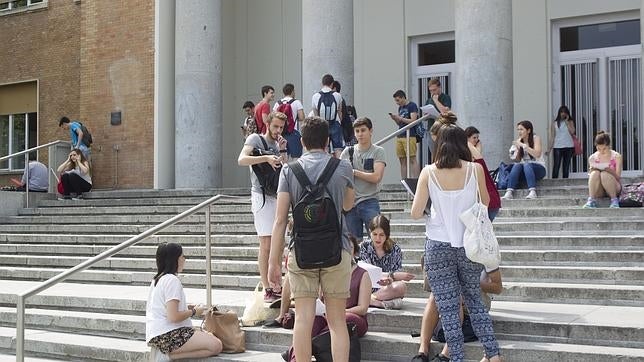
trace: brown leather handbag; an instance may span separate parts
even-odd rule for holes
[[[202,329],[213,334],[222,341],[223,348],[222,353],[240,353],[245,352],[245,332],[241,329],[238,315],[233,311],[220,312],[216,307],[213,307],[205,313],[202,325]]]

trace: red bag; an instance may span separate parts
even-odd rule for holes
[[[63,180],[59,180],[58,184],[57,185],[57,190],[59,194],[63,195],[64,193],[64,189],[62,181]]]
[[[572,135],[572,138],[574,146],[574,154],[575,156],[579,156],[583,154],[583,148],[581,143],[577,137],[575,136],[577,135]]]

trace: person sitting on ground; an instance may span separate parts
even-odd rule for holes
[[[383,278],[378,282],[382,287],[378,289],[374,289],[371,299],[370,306],[387,309],[400,309],[402,305],[402,299],[405,295],[407,290],[407,282],[415,278],[414,274],[402,271],[402,267],[403,253],[401,249],[390,237],[390,222],[384,215],[378,215],[372,219],[368,226],[371,239],[363,241],[360,246],[360,260],[373,265],[380,267],[383,273]]]
[[[81,198],[83,193],[91,191],[92,183],[90,165],[83,154],[80,149],[73,149],[69,154],[68,158],[57,169],[58,173],[61,174],[61,180],[64,191],[63,195],[65,199],[77,199]]]
[[[35,153],[31,153],[28,167],[25,167],[21,180],[11,178],[11,182],[15,184],[17,187],[16,191],[25,191],[27,183],[27,171],[29,172],[28,181],[29,191],[36,192],[47,192],[49,187],[48,172],[47,166],[35,160]]]
[[[418,354],[412,358],[411,362],[446,362],[450,361],[447,344],[444,345],[442,351],[430,360],[428,356],[430,348],[430,343],[433,332],[440,321],[438,309],[434,294],[431,293],[426,304],[423,314],[421,325],[420,345]],[[483,271],[480,278],[481,294],[485,308],[489,312],[491,304],[491,299],[486,293],[496,294],[500,294],[503,289],[501,274],[499,269],[489,272]],[[460,315],[462,324],[466,310],[462,304]],[[485,357],[480,362],[485,362],[490,361]]]
[[[185,259],[181,245],[174,243],[163,243],[157,248],[156,255],[157,272],[151,284],[146,307],[146,341],[151,348],[152,361],[167,361],[192,358],[204,358],[217,355],[222,351],[222,343],[218,338],[209,333],[194,329],[191,318],[197,316],[202,316],[206,310],[205,306],[187,304],[184,290],[181,282],[177,275],[184,269]]]
[[[509,177],[508,186],[502,199],[513,199],[514,191],[519,185],[522,178],[527,182],[529,192],[525,199],[533,199],[537,198],[536,187],[536,182],[541,179],[546,175],[545,161],[543,156],[541,138],[534,133],[533,124],[529,121],[525,120],[517,123],[517,130],[519,138],[513,142],[510,151],[510,159],[516,162],[512,166]]]
[[[348,236],[353,246],[353,259],[351,263],[350,296],[346,301],[346,310],[345,312],[347,324],[354,324],[356,328],[357,337],[363,337],[367,332],[368,328],[367,315],[369,304],[372,283],[368,272],[357,265],[357,257],[360,251],[360,247],[355,237]],[[325,316],[315,316],[311,335],[314,337],[320,335],[328,330],[328,324]],[[295,362],[295,356],[292,345],[283,355],[285,361]]]
[[[621,190],[621,185],[620,181],[623,166],[622,157],[619,153],[611,149],[611,138],[610,134],[603,131],[599,131],[594,141],[597,152],[593,153],[588,159],[589,171],[588,188],[589,186],[589,196],[584,208],[597,208],[596,198],[610,196],[610,208],[619,208],[619,201],[618,196]]]
[[[488,207],[488,215],[490,220],[493,221],[501,208],[501,202],[499,193],[494,182],[491,177],[486,163],[482,155],[482,146],[479,137],[480,133],[478,129],[472,126],[465,128],[466,135],[468,138],[468,146],[472,155],[472,161],[481,165],[484,171],[486,186],[490,197],[490,201]]]

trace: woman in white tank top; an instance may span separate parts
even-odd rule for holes
[[[435,146],[434,163],[424,168],[419,177],[417,191],[412,205],[411,216],[416,219],[426,217],[425,270],[437,303],[452,361],[464,361],[463,335],[460,325],[460,305],[462,297],[468,308],[475,333],[485,349],[486,358],[493,362],[500,361],[498,344],[495,337],[491,320],[481,299],[479,278],[484,266],[467,259],[463,246],[464,226],[458,216],[473,205],[476,200],[477,186],[483,203],[487,205],[489,199],[482,166],[468,161],[473,159],[467,145],[467,138],[464,130],[453,124],[446,124],[440,128]],[[432,202],[431,215],[424,215],[423,211],[430,198]],[[473,172],[477,173],[476,179]]]

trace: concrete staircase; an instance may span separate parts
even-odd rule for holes
[[[644,209],[582,209],[586,191],[585,180],[543,180],[537,200],[524,200],[522,191],[515,200],[507,201],[494,224],[503,252],[502,270],[505,290],[492,304],[492,315],[506,361],[644,361]],[[143,341],[145,332],[144,316],[148,287],[155,270],[154,252],[159,241],[181,242],[188,260],[182,277],[189,301],[205,301],[204,214],[198,214],[173,227],[28,300],[26,344],[28,354],[35,361],[64,360],[101,361],[146,361],[149,349]],[[0,217],[0,361],[13,360],[15,341],[15,294],[59,273],[153,226],[217,193],[248,195],[248,189],[197,191],[133,191],[93,192],[81,201],[42,201],[37,208],[21,210],[18,216]],[[387,185],[382,194],[383,212],[392,218],[392,235],[405,251],[405,269],[419,276],[410,283],[409,294],[402,311],[373,310],[369,316],[370,331],[362,340],[364,361],[407,361],[417,352],[418,340],[409,334],[418,330],[427,293],[422,291],[422,271],[418,263],[424,247],[423,223],[409,219],[406,195],[398,185]],[[245,300],[257,282],[257,244],[248,200],[227,200],[213,208],[213,301],[220,306],[242,312]],[[247,354],[223,355],[208,361],[282,361],[279,355],[291,342],[291,330],[247,328]],[[478,361],[483,353],[479,343],[466,344],[468,360]],[[441,344],[432,344],[432,352],[437,352]]]

